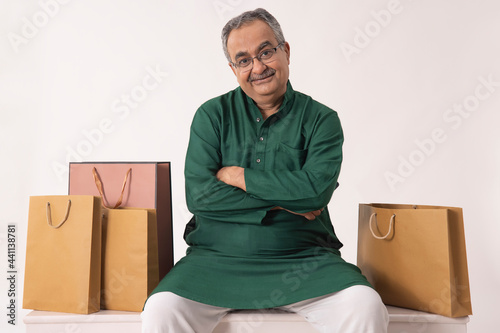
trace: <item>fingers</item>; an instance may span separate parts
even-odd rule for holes
[[[281,207],[276,206],[270,210],[281,209],[293,214],[302,216],[306,218],[306,219],[310,221],[313,220],[323,212],[324,208],[317,210],[312,211],[305,213],[299,213],[291,211]]]
[[[216,174],[216,176],[217,180],[222,181],[224,181],[227,177],[227,167],[222,167]]]
[[[313,215],[318,216],[322,213],[323,209],[318,210],[312,211]]]
[[[317,210],[306,213],[305,212],[303,216],[307,219],[310,220],[310,221],[315,219],[315,218],[321,214],[324,209],[319,209],[321,210]]]
[[[310,212],[302,214],[306,219],[310,221],[315,219],[317,217],[313,214],[311,213],[313,212]]]
[[[237,187],[245,191],[246,191],[246,186],[244,176],[244,168],[237,166],[228,166],[221,168],[216,174],[217,181],[221,181],[227,184],[232,186]]]

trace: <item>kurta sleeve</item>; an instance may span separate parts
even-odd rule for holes
[[[250,169],[245,169],[245,179],[247,193],[251,194],[254,198],[271,202],[276,205],[298,213],[303,213],[323,208],[327,206],[336,187],[342,160],[342,154],[343,134],[339,118],[336,112],[332,111],[320,116],[312,129],[305,162],[300,170],[274,170],[266,171]]]
[[[186,158],[185,169],[186,199],[188,208],[193,214],[224,222],[251,223],[259,224],[273,204],[266,201],[252,196],[240,189],[226,184],[217,180],[216,173],[222,167],[220,145],[221,147],[220,128],[218,121],[211,118],[205,109],[201,108],[197,111],[191,126],[190,137]]]

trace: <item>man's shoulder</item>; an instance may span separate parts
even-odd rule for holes
[[[332,115],[338,116],[336,111],[330,107],[323,103],[318,101],[309,95],[298,91],[294,91],[295,99],[295,104],[300,107],[304,107],[309,114],[317,114],[321,116]]]
[[[221,110],[225,106],[229,105],[236,100],[242,98],[241,90],[240,86],[230,91],[220,95],[212,98],[203,103],[200,108],[207,111],[212,110]]]

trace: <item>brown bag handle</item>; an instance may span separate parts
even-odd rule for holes
[[[374,213],[370,216],[369,225],[369,227],[373,237],[377,239],[383,240],[388,238],[388,237],[391,233],[396,215],[397,214],[393,214],[390,219],[389,229],[386,235],[384,236],[377,236],[374,231],[373,228],[372,223],[374,218],[378,214]],[[378,224],[376,219],[375,218],[375,222],[377,226],[377,230],[378,228]]]
[[[101,197],[103,206],[106,208],[111,209],[115,209],[119,207],[122,203],[124,192],[126,186],[127,180],[132,169],[130,167],[126,174],[123,182],[120,196],[116,204],[112,207],[109,205],[107,199],[106,199],[104,194],[102,181],[101,181],[99,176],[95,167],[93,167],[92,172],[94,177],[95,183]]]
[[[71,200],[68,200],[67,209],[66,208],[66,213],[63,219],[58,225],[54,226],[52,223],[51,210],[50,206],[50,202],[47,202],[46,208],[46,212],[47,222],[49,226],[55,229],[57,229],[61,227],[67,220],[68,219],[71,205]]]

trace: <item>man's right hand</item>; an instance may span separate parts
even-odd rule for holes
[[[284,208],[280,207],[277,206],[277,207],[272,208],[272,210],[284,210],[290,213],[297,215],[302,216],[311,221],[321,214],[324,209],[325,208],[319,209],[321,210],[316,210],[304,213],[300,213],[294,212]]]

